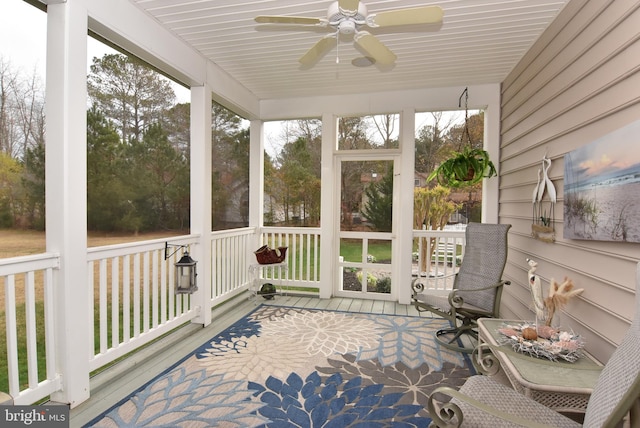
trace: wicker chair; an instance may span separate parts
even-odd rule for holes
[[[602,370],[587,406],[583,425],[539,403],[532,400],[487,376],[477,375],[468,379],[459,391],[448,387],[440,387],[431,395],[428,405],[429,411],[433,419],[432,427],[510,427],[519,426],[576,427],[605,428],[621,426],[626,414],[632,415],[627,426],[635,427],[640,426],[638,411],[640,396],[640,298],[638,294],[640,286],[640,262],[637,269],[636,304],[636,314],[631,326],[620,345]],[[440,393],[452,397],[451,402],[444,404],[436,400]]]
[[[428,311],[441,316],[450,321],[452,328],[439,330],[436,334],[436,339],[443,347],[466,353],[471,353],[477,340],[477,319],[484,317],[498,318],[503,285],[510,283],[501,279],[507,256],[507,235],[511,225],[501,224],[468,223],[465,233],[466,241],[464,256],[460,268],[455,277],[452,291],[446,295],[432,293],[425,289],[425,278],[419,277],[412,281],[412,301],[418,311]],[[460,337],[464,334],[472,338],[468,346],[461,345]]]

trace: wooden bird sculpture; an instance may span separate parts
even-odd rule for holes
[[[534,224],[539,216],[538,211],[539,202],[538,197],[538,189],[540,188],[541,182],[541,169],[538,169],[537,176],[537,183],[533,191],[532,196],[533,216],[533,218]]]
[[[542,179],[538,188],[538,215],[543,225],[550,226],[550,224],[553,220],[554,216],[554,207],[557,201],[557,193],[554,185],[549,177],[549,170],[551,166],[551,159],[545,156],[542,161]],[[542,206],[545,190],[550,201],[548,208],[549,208],[549,212],[542,208]]]
[[[551,160],[545,156],[543,160],[543,164],[544,168],[543,174],[545,185],[551,201],[554,205],[557,201],[557,195],[555,187],[549,177],[549,170],[551,166]]]

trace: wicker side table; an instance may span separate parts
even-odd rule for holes
[[[504,372],[515,390],[559,412],[566,413],[584,413],[591,393],[602,369],[602,364],[585,352],[585,356],[573,363],[564,362],[550,363],[549,361],[523,355],[515,355],[497,350],[495,354],[499,361]],[[493,346],[498,346],[498,329],[505,324],[515,324],[523,321],[484,318],[478,320],[479,343],[487,343]]]

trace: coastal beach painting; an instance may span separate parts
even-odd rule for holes
[[[640,121],[637,121],[604,136],[583,147],[564,155],[564,227],[563,236],[567,239],[577,239],[628,242],[640,242]]]

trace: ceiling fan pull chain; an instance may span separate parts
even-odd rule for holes
[[[340,79],[339,78],[339,43],[340,45],[339,37],[339,33],[336,33],[336,64],[336,80]]]

